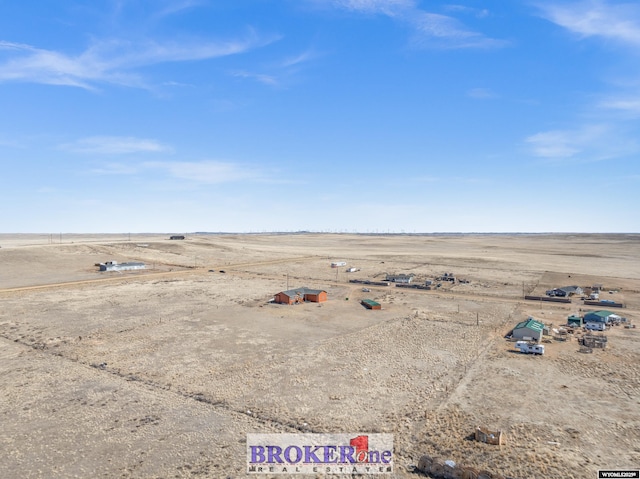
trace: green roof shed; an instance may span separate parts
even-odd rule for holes
[[[360,303],[368,309],[376,310],[380,310],[381,309],[381,305],[377,302],[370,299],[363,299]]]
[[[544,328],[544,324],[530,317],[526,320],[519,323],[514,327],[512,334],[513,337],[519,339],[526,339],[530,338],[535,340],[540,341],[543,333]]]

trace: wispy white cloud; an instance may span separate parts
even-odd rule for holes
[[[24,148],[25,146],[22,141],[21,141],[14,139],[9,139],[5,137],[2,135],[0,135],[0,146],[3,147],[20,148]]]
[[[476,99],[488,99],[497,98],[498,95],[491,90],[486,88],[474,88],[467,91],[466,93],[468,97]]]
[[[576,132],[561,131],[557,130],[538,133],[526,138],[526,142],[531,145],[533,152],[536,156],[547,158],[567,158],[573,156],[581,151],[580,143],[583,143],[582,135],[576,137]]]
[[[640,116],[640,95],[635,97],[625,97],[609,98],[600,102],[598,106],[605,109],[616,110],[629,115],[634,118]]]
[[[156,15],[158,17],[162,17],[171,15],[190,9],[200,6],[204,5],[206,3],[202,0],[171,0],[168,2],[166,2],[166,6],[157,12]]]
[[[162,63],[205,60],[242,53],[275,41],[276,37],[262,38],[252,31],[242,39],[216,42],[190,39],[182,41],[160,42],[149,40],[145,42],[135,42],[123,40],[98,41],[78,55],[37,48],[29,45],[0,41],[0,53],[4,52],[7,57],[0,65],[0,81],[17,81],[70,86],[94,90],[101,84],[108,83],[141,88],[145,87],[145,82],[135,70],[141,67]]]
[[[640,3],[614,3],[602,0],[589,0],[568,3],[550,2],[537,5],[544,18],[582,37],[601,37],[615,40],[635,46],[640,46]]]
[[[96,175],[131,175],[135,174],[139,172],[139,168],[135,166],[127,164],[117,163],[108,163],[96,168],[92,169],[89,173]]]
[[[169,147],[155,140],[131,137],[103,136],[96,136],[80,139],[74,142],[60,145],[60,149],[76,153],[87,154],[98,154],[115,155],[139,153],[167,153],[173,150]]]
[[[228,162],[206,160],[198,162],[146,162],[142,165],[146,168],[161,170],[173,178],[177,179],[186,180],[198,183],[212,184],[247,181],[252,180],[257,181],[264,180],[264,175],[254,168],[248,168],[239,164]]]
[[[316,54],[311,50],[307,50],[299,54],[287,58],[281,62],[280,66],[284,68],[293,67],[298,65],[309,61],[314,58],[315,58]]]
[[[618,131],[610,125],[598,124],[596,125],[587,125],[571,130],[553,130],[539,133],[529,136],[525,141],[529,146],[533,155],[552,161],[564,161],[587,162],[607,160],[627,155],[638,151],[638,145],[636,141],[625,137],[623,133]]]
[[[288,84],[300,70],[302,65],[314,59],[317,55],[312,49],[308,49],[298,54],[287,57],[283,60],[271,63],[262,67],[266,72],[259,72],[243,70],[236,70],[229,72],[232,76],[256,81],[260,83],[274,87],[282,87]]]
[[[266,85],[275,86],[279,85],[279,81],[275,76],[261,73],[257,73],[245,71],[233,71],[231,76],[242,78],[255,80]]]
[[[418,46],[423,47],[462,48],[487,48],[503,46],[507,42],[500,40],[490,38],[481,33],[467,29],[460,21],[450,16],[425,12],[421,12],[410,16],[406,20],[413,24],[416,34],[413,38],[413,43]]]
[[[491,181],[485,178],[467,177],[454,176],[452,177],[423,176],[422,176],[418,176],[411,178],[411,182],[422,183],[428,183],[444,185],[461,184],[479,184],[490,183]]]
[[[353,11],[371,14],[382,14],[390,16],[395,16],[400,14],[409,10],[415,9],[417,4],[415,0],[329,0],[329,2],[332,6]]]
[[[317,3],[360,13],[384,15],[395,19],[411,27],[414,33],[412,40],[413,45],[420,48],[488,48],[504,46],[506,41],[494,39],[468,28],[461,22],[453,16],[430,12],[420,8],[418,2],[414,0],[311,0]],[[460,12],[469,13],[468,9],[450,5],[444,9],[456,13]],[[480,18],[488,15],[489,11],[481,11],[484,13],[476,15]]]
[[[463,5],[456,4],[444,5],[444,11],[459,12],[473,15],[479,18],[484,18],[490,15],[489,10],[476,8]]]

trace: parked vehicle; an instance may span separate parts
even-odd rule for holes
[[[517,341],[515,345],[516,349],[520,350],[521,353],[539,355],[543,355],[544,353],[545,346],[540,344],[533,344],[526,341]]]

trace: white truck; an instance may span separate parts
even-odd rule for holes
[[[526,341],[516,341],[515,348],[519,350],[521,353],[539,355],[543,355],[544,353],[545,346],[540,344],[533,344]]]
[[[598,300],[599,298],[599,293],[595,292],[594,292],[590,294],[589,299],[590,300]]]

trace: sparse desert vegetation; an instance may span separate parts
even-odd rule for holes
[[[522,297],[569,284],[605,284],[627,308],[617,312],[633,324],[640,319],[640,236],[634,235],[464,235],[454,236],[293,234],[289,235],[188,235],[184,241],[169,241],[168,236],[66,235],[59,244],[38,235],[0,235],[0,373],[2,377],[0,448],[0,478],[89,477],[212,477],[246,477],[245,439],[248,432],[382,432],[394,434],[396,478],[425,477],[414,469],[424,453],[515,478],[594,478],[598,469],[637,468],[640,463],[640,330],[618,326],[607,331],[608,347],[583,355],[576,340],[547,343],[545,356],[518,355],[504,336],[515,323],[530,316],[558,328],[568,316],[589,309],[576,297],[571,304],[527,302]],[[383,280],[386,274],[410,273],[422,283],[450,271],[470,283],[446,283],[429,291],[370,285],[370,293],[348,279]],[[329,301],[288,306],[269,303],[275,293],[300,285],[327,290]],[[496,447],[469,439],[478,425],[504,431],[507,444]],[[109,261],[145,261],[147,270],[100,273],[94,264]],[[382,304],[381,311],[366,310],[359,302],[366,297]],[[329,267],[337,259],[359,269],[352,273]]]

